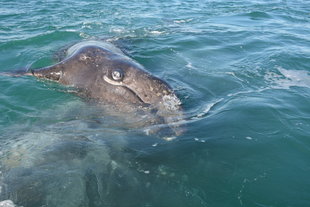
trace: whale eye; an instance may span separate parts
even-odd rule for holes
[[[112,71],[112,75],[111,73],[113,79],[117,81],[121,81],[122,80],[124,75],[122,71],[120,70],[116,70]]]

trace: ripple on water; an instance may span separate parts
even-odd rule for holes
[[[178,93],[184,108],[184,119],[178,122],[186,125],[187,131],[182,135],[169,142],[143,133],[134,129],[135,122],[127,116],[119,119],[99,111],[88,103],[51,84],[24,77],[16,78],[0,77],[0,159],[1,177],[13,185],[7,186],[0,180],[2,193],[9,187],[13,196],[1,197],[0,206],[64,206],[253,206],[310,206],[309,193],[310,122],[309,25],[309,2],[301,0],[291,1],[263,0],[220,1],[216,0],[198,1],[188,0],[159,1],[155,0],[141,1],[104,1],[92,0],[84,1],[68,0],[38,1],[1,1],[0,14],[0,72],[18,68],[38,67],[52,64],[53,52],[80,40],[102,38],[115,42],[132,57],[147,68],[150,72],[167,81]],[[30,202],[40,201],[42,205],[26,205]],[[146,121],[138,116],[140,126]]]

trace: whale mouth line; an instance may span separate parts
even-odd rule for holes
[[[121,86],[125,88],[135,95],[137,98],[141,103],[149,105],[148,103],[144,102],[142,98],[132,89],[125,85],[122,81],[118,82],[111,79],[105,75],[104,74],[103,78],[106,82],[112,85],[117,86]]]
[[[122,81],[118,82],[111,79],[105,75],[104,75],[103,79],[108,83],[112,85],[123,86],[124,86],[123,82]]]

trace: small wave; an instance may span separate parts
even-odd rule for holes
[[[19,45],[19,47],[24,47],[30,45],[32,46],[32,48],[37,45],[42,45],[46,46],[46,42],[51,43],[51,40],[60,39],[64,40],[67,39],[71,39],[75,37],[77,37],[78,33],[76,31],[72,30],[66,30],[62,31],[60,30],[57,30],[53,31],[47,31],[43,33],[26,35],[16,36],[11,40],[1,45],[0,49],[3,50],[7,50],[11,48],[15,45]]]
[[[198,113],[194,114],[195,115],[191,117],[190,120],[197,120],[201,119],[206,116],[215,105],[219,103],[223,100],[223,98],[219,98],[221,99],[218,99],[211,103],[206,104],[200,109]]]
[[[256,11],[252,11],[254,12],[247,13],[242,16],[249,16],[250,18],[257,19],[268,19],[272,17],[268,14],[264,12]]]
[[[216,100],[215,102],[207,104],[208,105],[205,105],[204,109],[201,113],[197,114],[196,118],[197,117],[198,118],[206,116],[213,107],[218,103],[224,99],[218,99],[220,100]]]

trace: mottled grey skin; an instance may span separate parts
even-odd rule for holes
[[[126,56],[118,49],[109,43],[97,41],[90,41],[77,44],[68,49],[68,57],[59,63],[52,66],[34,70],[31,70],[31,74],[36,77],[56,81],[64,85],[68,85],[80,89],[80,95],[86,97],[97,100],[104,103],[111,104],[126,112],[126,105],[133,105],[136,107],[148,107],[156,110],[158,116],[165,120],[163,124],[170,124],[179,119],[181,114],[180,102],[168,84],[158,78],[153,76],[144,70],[142,66]],[[119,71],[123,76],[118,80],[113,79],[112,75],[113,71]]]
[[[136,111],[131,108],[138,108],[155,120],[150,123],[156,125],[153,132],[159,132],[159,125],[163,125],[164,129],[169,128],[173,134],[168,133],[170,137],[181,134],[182,130],[177,123],[182,118],[182,112],[179,100],[171,89],[168,84],[146,72],[143,67],[124,55],[121,51],[109,44],[95,41],[90,41],[72,46],[68,51],[68,57],[59,63],[52,66],[33,70],[27,73],[3,74],[12,76],[31,75],[39,78],[52,80],[64,85],[68,85],[80,89],[79,95],[104,103],[115,106],[125,118]],[[73,201],[69,200],[70,206],[87,206],[87,201],[92,206],[105,206],[104,200],[111,198],[108,193],[91,196],[92,200],[87,199],[88,194],[100,192],[119,192],[118,187],[113,190],[113,185],[109,185],[111,179],[126,186],[138,186],[130,174],[119,180],[119,174],[123,171],[119,164],[115,167],[110,167],[114,159],[109,157],[111,153],[107,152],[106,145],[102,145],[98,148],[86,143],[81,145],[84,140],[73,141],[63,140],[66,144],[64,149],[63,144],[57,145],[53,150],[49,142],[41,153],[35,154],[21,150],[26,149],[30,150],[34,148],[23,148],[23,138],[21,144],[14,144],[18,153],[11,152],[9,156],[0,159],[8,170],[0,181],[6,184],[0,192],[0,199],[12,199],[17,205],[28,206],[42,206],[46,205],[57,206],[52,203],[67,205],[69,191],[62,187],[69,185],[68,189],[79,187],[82,197]],[[78,173],[74,173],[69,176],[62,176],[62,167],[59,172],[54,162],[68,170],[77,169],[82,171]],[[123,73],[121,78],[117,80],[113,79],[112,74],[113,70]],[[89,160],[102,167],[98,171],[91,168],[94,163],[86,164]],[[98,159],[92,156],[103,155]],[[92,153],[94,149],[99,151]],[[57,146],[61,147],[59,152]],[[80,162],[81,166],[76,167]],[[39,150],[39,146],[34,149]],[[122,153],[124,148],[120,148]],[[109,182],[105,182],[108,177]],[[53,196],[58,196],[56,200]],[[85,171],[85,175],[81,174]]]

